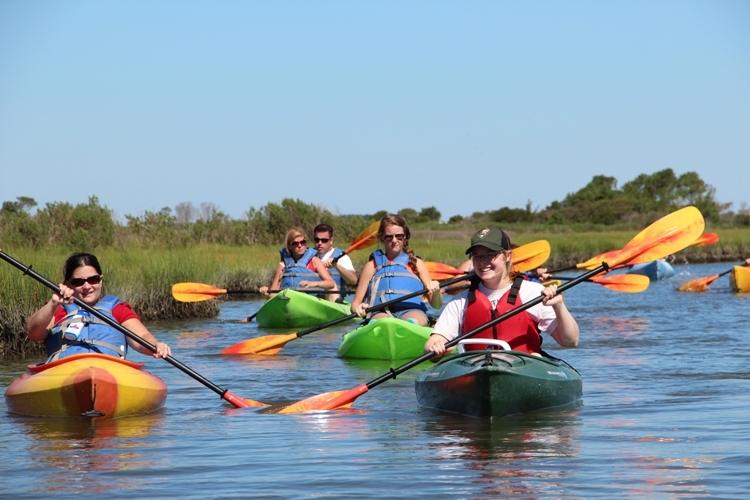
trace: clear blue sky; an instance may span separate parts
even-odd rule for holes
[[[288,197],[323,205],[335,213],[348,214],[436,206],[445,218],[508,206],[541,208],[584,186],[595,174],[614,176],[621,185],[640,174],[671,168],[678,174],[693,170],[715,188],[718,201],[750,204],[750,2],[742,1],[221,1],[142,1],[0,0],[0,202],[27,195],[39,202],[83,203],[94,194],[122,220],[124,214],[139,215],[183,202],[210,202],[235,219],[249,210]]]

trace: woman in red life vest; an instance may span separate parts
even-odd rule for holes
[[[503,340],[514,350],[535,354],[541,353],[541,332],[546,332],[563,347],[576,347],[579,339],[579,327],[565,305],[562,294],[556,295],[557,285],[545,287],[538,283],[511,276],[512,260],[512,249],[509,237],[502,230],[495,228],[484,228],[473,235],[470,247],[466,253],[470,255],[475,275],[470,288],[457,295],[445,308],[438,320],[430,338],[425,345],[425,353],[434,352],[437,360],[446,353],[445,343],[488,322],[512,309],[532,300],[542,294],[544,298],[543,302],[471,337],[477,339],[483,338]],[[487,349],[485,344],[466,345],[466,349]]]
[[[439,283],[432,279],[426,265],[409,247],[410,231],[403,217],[389,213],[381,219],[378,233],[378,237],[384,248],[374,251],[363,268],[355,295],[351,305],[352,312],[364,317],[368,307],[378,305],[421,290],[427,290],[425,296],[432,307],[439,309],[442,305],[442,300]],[[388,316],[399,318],[423,326],[428,326],[427,308],[420,295],[389,306],[384,312],[377,312],[370,316],[372,320]]]

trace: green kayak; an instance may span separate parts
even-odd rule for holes
[[[283,290],[271,298],[259,309],[255,319],[259,327],[272,328],[304,328],[319,325],[351,314],[349,303],[338,303],[319,298],[311,294],[289,290]]]
[[[463,352],[444,359],[420,375],[415,384],[416,395],[419,406],[475,417],[501,417],[575,403],[582,398],[582,378],[576,370],[565,362],[556,358],[535,356],[517,351],[484,350]]]
[[[422,355],[424,345],[430,335],[432,328],[419,326],[409,322],[394,318],[382,318],[360,327],[344,335],[338,350],[338,356],[344,358],[391,360],[416,358]]]

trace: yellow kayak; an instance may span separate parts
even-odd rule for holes
[[[101,354],[76,354],[42,365],[29,365],[29,372],[16,379],[8,388],[5,394],[8,410],[13,413],[31,416],[50,417],[86,417],[96,419],[106,419],[145,414],[161,408],[167,398],[167,387],[161,379],[143,370],[143,363],[136,363]]]
[[[746,293],[750,292],[750,267],[746,266],[734,266],[734,271],[730,275],[730,281],[732,289],[738,292]]]

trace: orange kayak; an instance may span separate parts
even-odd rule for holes
[[[107,419],[144,414],[162,408],[167,396],[167,387],[161,379],[143,370],[143,363],[135,363],[110,356],[98,354],[76,354],[42,365],[29,365],[29,372],[16,379],[8,388],[5,394],[8,410],[13,413],[31,416],[52,417],[84,417],[96,419]]]

